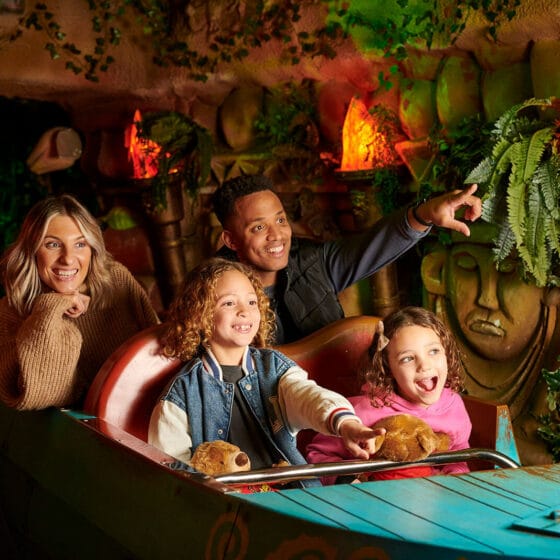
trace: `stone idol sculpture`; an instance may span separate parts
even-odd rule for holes
[[[558,289],[540,288],[523,280],[519,273],[519,261],[514,257],[508,258],[497,267],[493,259],[492,249],[495,230],[492,224],[478,223],[471,226],[471,237],[453,233],[449,246],[437,244],[423,257],[421,273],[426,293],[426,306],[434,311],[454,332],[462,353],[467,394],[487,400],[508,404],[512,416],[517,444],[522,462],[528,465],[551,463],[553,458],[537,432],[539,415],[546,413],[546,385],[541,376],[542,368],[556,369],[558,365],[560,330],[557,319]]]

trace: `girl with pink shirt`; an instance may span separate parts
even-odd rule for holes
[[[369,427],[382,418],[402,413],[415,415],[429,424],[434,431],[448,434],[450,442],[449,451],[468,448],[472,425],[459,392],[462,387],[462,369],[458,349],[450,331],[434,313],[419,307],[407,307],[391,314],[383,321],[379,322],[360,375],[363,380],[362,395],[349,398],[357,416]],[[353,458],[337,438],[318,434],[307,447],[307,459],[309,463],[328,462],[337,462]],[[370,478],[380,479],[469,472],[467,463],[457,463],[438,467],[420,467],[372,474]],[[334,479],[326,479],[323,483],[333,483]]]

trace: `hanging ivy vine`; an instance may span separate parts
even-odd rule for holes
[[[219,64],[242,60],[250,54],[251,49],[258,48],[273,40],[279,41],[282,46],[281,58],[288,63],[297,65],[302,57],[317,56],[336,57],[335,43],[344,37],[341,24],[332,22],[312,32],[296,31],[295,27],[306,7],[318,3],[314,0],[247,3],[237,21],[229,14],[229,25],[219,26],[218,30],[208,33],[206,37],[207,50],[199,53],[188,41],[193,34],[194,2],[187,1],[143,0],[124,0],[108,1],[82,0],[89,8],[95,47],[90,51],[68,40],[68,34],[56,20],[54,11],[49,6],[49,2],[38,3],[22,17],[16,30],[8,39],[12,42],[18,40],[24,30],[33,30],[47,35],[45,47],[53,60],[64,59],[66,69],[76,74],[82,74],[87,80],[99,82],[100,72],[106,72],[116,60],[112,53],[121,43],[124,28],[130,20],[147,40],[152,52],[152,59],[155,64],[163,67],[172,66],[186,68],[194,80],[206,81],[209,74],[214,72]],[[203,2],[197,8],[207,10]]]
[[[297,65],[302,58],[321,56],[332,59],[340,42],[356,31],[366,33],[368,40],[366,47],[380,51],[385,56],[400,61],[408,57],[407,46],[425,45],[429,50],[437,39],[453,45],[475,12],[483,16],[490,37],[496,39],[499,25],[514,18],[521,0],[459,0],[452,2],[422,0],[412,3],[407,0],[389,0],[379,4],[379,10],[368,0],[345,2],[338,0],[281,0],[229,3],[221,25],[213,25],[213,10],[225,9],[225,4],[218,2],[209,3],[190,0],[80,0],[88,8],[94,42],[93,50],[71,41],[68,33],[57,20],[53,2],[37,2],[22,16],[15,31],[8,38],[9,42],[17,41],[26,29],[46,35],[45,47],[53,60],[64,59],[66,69],[96,83],[113,63],[125,29],[133,25],[135,30],[141,33],[141,47],[150,47],[153,63],[163,67],[170,66],[186,68],[194,80],[205,81],[221,65],[245,59],[253,49],[257,49],[271,41],[277,41],[281,46],[280,60],[287,64]],[[323,24],[308,30],[302,29],[302,12],[318,6],[325,9],[325,19]],[[206,22],[205,50],[201,53],[193,44],[194,29],[201,19]],[[388,88],[391,84],[382,72],[379,78]],[[389,73],[398,72],[397,64],[390,67]]]
[[[435,45],[449,46],[455,43],[473,16],[478,14],[486,24],[486,30],[490,39],[496,41],[499,27],[514,18],[522,0],[419,0],[415,2],[408,0],[387,0],[382,3],[373,3],[367,0],[357,0],[348,4],[348,9],[331,11],[331,17],[342,25],[345,32],[356,39],[361,49],[375,52],[396,62],[385,72],[380,72],[378,78],[380,85],[388,89],[392,86],[391,77],[399,73],[400,69],[398,63],[408,59],[410,47],[430,50]],[[343,2],[332,0],[330,4],[336,6]]]

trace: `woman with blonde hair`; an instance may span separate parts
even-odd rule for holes
[[[65,195],[49,197],[37,203],[26,216],[17,239],[5,252],[0,262],[0,273],[6,296],[0,300],[0,400],[8,406],[20,409],[40,409],[52,406],[79,405],[91,381],[106,358],[123,342],[138,331],[159,321],[146,293],[124,266],[113,260],[106,250],[100,228],[94,217],[72,195]]]

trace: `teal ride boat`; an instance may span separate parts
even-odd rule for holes
[[[420,559],[441,560],[505,558],[512,559],[560,559],[560,463],[520,468],[507,407],[473,399],[465,399],[473,423],[472,450],[432,455],[422,462],[397,464],[384,461],[352,462],[320,466],[306,465],[224,475],[215,477],[172,469],[174,459],[145,442],[149,412],[165,380],[176,370],[178,364],[157,354],[158,327],[140,333],[111,356],[92,384],[83,410],[55,409],[24,413],[0,406],[0,529],[4,558],[102,559],[154,559],[175,557],[189,559],[340,559],[361,560]],[[356,317],[343,320],[299,342],[279,348],[303,366],[320,383],[347,394],[355,390],[352,368],[374,331],[375,317]],[[336,469],[351,473],[467,459],[473,471],[467,474],[377,481],[300,489],[279,489],[273,492],[240,492],[249,485],[283,481],[296,477],[316,477]]]

